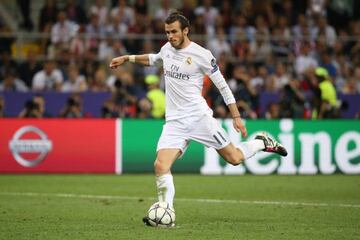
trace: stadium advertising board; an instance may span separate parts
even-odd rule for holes
[[[25,173],[29,172],[58,173],[115,173],[115,120],[62,120],[58,119],[38,120],[4,119],[0,119],[0,172],[5,173]]]
[[[265,131],[283,143],[289,154],[284,158],[271,154],[262,152],[247,160],[244,165],[234,166],[225,163],[213,149],[204,147],[196,143],[191,143],[184,157],[174,164],[174,172],[199,172],[203,174],[243,174],[247,173],[258,174],[331,174],[338,172],[349,174],[360,174],[360,125],[358,120],[335,120],[313,121],[284,119],[279,121],[269,121],[263,120],[247,121],[246,125],[249,133],[248,139],[253,139],[258,132]],[[153,163],[156,153],[156,143],[161,133],[162,121],[123,120],[123,164],[123,172],[149,172],[153,170]],[[232,142],[236,144],[243,140],[240,135],[232,128],[232,119],[221,121],[230,136]]]
[[[138,120],[128,119],[122,120],[84,119],[78,120],[58,119],[36,120],[8,119],[0,119],[0,173],[24,173],[28,172],[61,173],[134,173],[153,172],[153,163],[156,156],[156,147],[164,122],[160,120]],[[357,120],[339,120],[315,121],[293,120],[285,119],[277,121],[256,120],[245,122],[250,135],[244,139],[232,128],[232,119],[220,120],[223,126],[227,131],[233,143],[237,144],[241,141],[254,138],[258,132],[265,131],[280,141],[288,149],[288,157],[282,158],[274,154],[261,152],[246,161],[244,165],[234,166],[230,165],[220,158],[215,150],[203,146],[195,142],[191,143],[185,155],[174,164],[173,172],[212,174],[285,174],[332,174],[337,172],[347,174],[360,174],[360,126]]]

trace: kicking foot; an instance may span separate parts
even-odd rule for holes
[[[265,149],[262,150],[266,152],[271,152],[276,153],[282,156],[287,156],[288,153],[287,152],[283,145],[278,142],[270,137],[265,133],[259,133],[255,138],[263,141],[265,146]]]

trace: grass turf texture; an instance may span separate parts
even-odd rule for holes
[[[149,206],[155,202],[155,184],[153,175],[126,175],[122,176],[108,175],[0,175],[0,239],[167,239],[318,239],[360,239],[360,177],[339,175],[325,176],[254,176],[250,175],[240,176],[208,176],[175,174],[176,195],[175,204],[177,227],[173,229],[157,229],[144,226],[141,221]]]

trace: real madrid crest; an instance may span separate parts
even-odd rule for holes
[[[189,57],[186,59],[186,63],[189,65],[191,65],[192,61],[191,57]]]

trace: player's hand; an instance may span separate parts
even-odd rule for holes
[[[241,132],[242,136],[243,137],[247,137],[247,130],[241,118],[239,117],[233,119],[233,125],[235,129],[237,132]]]
[[[113,58],[110,63],[109,66],[112,69],[114,69],[123,64],[126,60],[126,56],[121,56],[119,57]]]

